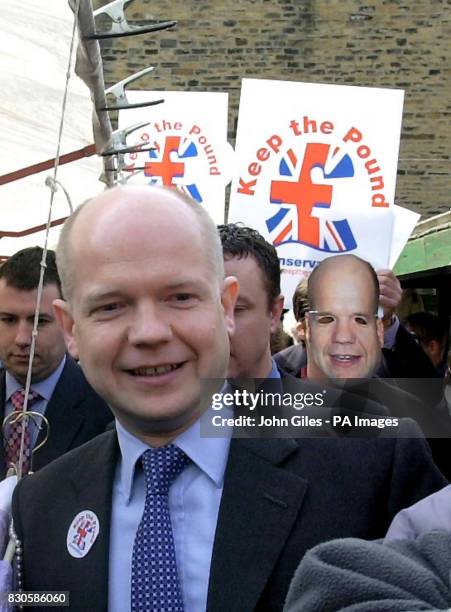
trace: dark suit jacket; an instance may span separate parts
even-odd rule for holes
[[[384,439],[308,438],[303,440],[285,439],[232,439],[217,525],[211,566],[207,608],[209,612],[281,611],[294,571],[305,552],[316,544],[337,537],[350,536],[373,539],[383,536],[396,512],[446,485],[445,480],[432,462],[429,450],[423,439]],[[23,543],[24,588],[28,590],[69,590],[71,599],[70,610],[76,612],[107,610],[108,553],[113,479],[119,451],[115,431],[109,431],[80,448],[67,454],[37,473],[22,479],[14,492],[13,515],[16,532]],[[75,516],[84,509],[94,511],[98,517],[100,528],[99,536],[86,556],[78,560],[69,555],[66,544],[67,532]],[[408,433],[417,427],[409,420],[400,426]]]
[[[359,403],[361,398],[375,402],[387,408],[387,414],[401,418],[410,418],[416,421],[427,438],[433,455],[434,460],[447,479],[451,480],[451,456],[449,451],[451,436],[451,420],[448,412],[443,405],[435,403],[441,394],[442,385],[440,379],[388,379],[375,377],[367,380],[357,380],[349,379],[342,388],[346,395],[348,405],[352,406],[352,399],[355,395]],[[299,373],[300,369],[306,365],[307,359],[306,351],[300,344],[283,350],[274,357],[282,377],[291,378]],[[412,342],[417,346],[411,334],[400,326],[404,334],[408,334]],[[422,400],[428,394],[432,405],[425,404]],[[338,405],[343,406],[343,398],[338,394],[337,401]],[[406,383],[408,391],[397,383]],[[311,386],[316,383],[302,379]],[[369,405],[366,409],[377,414]],[[418,388],[422,388],[422,393],[418,393]]]
[[[33,470],[36,471],[63,454],[83,444],[99,434],[104,432],[108,423],[112,421],[113,415],[104,400],[100,398],[87,381],[81,369],[71,357],[67,354],[65,365],[46,409],[45,415],[50,424],[49,438],[43,447],[37,450],[33,457]],[[5,371],[0,374],[0,402],[2,420],[4,415],[5,397]],[[5,478],[4,447],[0,443],[0,478]],[[36,446],[45,438],[45,432],[41,431],[36,442]]]

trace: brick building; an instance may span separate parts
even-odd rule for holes
[[[175,29],[150,35],[103,41],[102,46],[106,85],[111,84],[148,65],[155,65],[156,71],[139,81],[139,88],[208,91],[225,91],[229,93],[229,140],[233,145],[236,126],[241,77],[247,77],[400,88],[406,90],[396,197],[396,203],[422,213],[424,218],[448,210],[451,205],[450,151],[451,131],[451,82],[450,78],[451,0],[369,0],[365,3],[349,0],[191,0],[176,3],[165,0],[135,0],[127,11],[128,20],[175,19],[179,22]],[[106,0],[94,0],[94,8],[107,4]]]

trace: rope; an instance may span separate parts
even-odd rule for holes
[[[25,396],[23,412],[27,412],[28,402],[28,396],[30,391],[31,381],[32,367],[35,351],[42,294],[44,283],[44,276],[47,265],[46,262],[48,247],[48,241],[51,224],[54,195],[56,190],[50,187],[50,198],[48,218],[46,226],[44,244],[42,258],[40,265],[40,275],[37,292],[37,299],[33,325],[31,344],[27,375],[25,387]],[[71,69],[75,38],[77,20],[80,4],[80,0],[76,0],[74,12],[74,17],[65,86],[63,98],[61,115],[52,181],[52,185],[56,184],[60,155],[62,136],[66,110],[69,85],[71,74]],[[18,479],[22,478],[22,461],[24,450],[25,433],[26,425],[28,419],[25,419],[22,429],[21,437],[18,472]]]

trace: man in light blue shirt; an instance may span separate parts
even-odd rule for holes
[[[169,492],[169,505],[180,581],[185,603],[186,610],[198,611],[206,609],[210,566],[217,520],[223,487],[225,469],[228,457],[230,438],[204,438],[199,445],[200,422],[196,421],[191,427],[182,433],[173,441],[191,460],[190,464],[175,481]],[[128,609],[130,601],[130,568],[134,539],[144,509],[145,488],[142,470],[134,471],[139,458],[148,446],[133,436],[117,421],[116,427],[121,451],[121,459],[117,466],[113,489],[113,505],[110,538],[108,612],[122,612]]]
[[[411,478],[415,479],[419,496],[443,486],[443,481],[419,446],[392,439],[378,439],[367,453],[360,440],[327,440],[237,439],[227,435],[203,439],[198,427],[201,414],[207,415],[212,397],[202,392],[202,382],[216,380],[216,391],[227,374],[234,307],[239,285],[233,276],[225,277],[221,245],[215,226],[202,207],[176,191],[147,187],[120,187],[105,192],[77,209],[63,228],[58,249],[58,264],[66,299],[53,302],[71,354],[77,355],[90,383],[112,408],[117,421],[117,431],[109,431],[18,484],[13,499],[13,520],[23,551],[23,588],[29,591],[69,591],[71,611],[102,610],[148,610],[140,602],[159,597],[152,609],[165,610],[170,598],[184,612],[221,611],[259,612],[281,609],[296,566],[307,548],[332,536],[384,534],[392,513],[411,501]],[[399,471],[400,464],[412,472],[406,480]],[[273,367],[270,359],[263,373],[267,377]]]

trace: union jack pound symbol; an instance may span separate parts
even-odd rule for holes
[[[275,247],[285,242],[299,242],[322,251],[347,251],[355,248],[356,244],[353,234],[347,220],[331,221],[311,216],[313,208],[330,208],[332,201],[333,185],[312,182],[311,172],[315,168],[321,168],[326,179],[352,177],[354,173],[352,162],[348,155],[344,156],[330,174],[323,172],[329,155],[330,145],[323,143],[307,143],[300,170],[296,180],[271,180],[270,199],[272,203],[296,207],[297,225],[294,229],[292,220],[285,221],[290,208],[281,207],[277,213],[266,222],[269,231],[273,232],[276,227],[280,225],[280,230],[272,237]],[[280,162],[280,174],[286,176],[293,176],[298,165],[298,159],[293,149],[288,149],[285,159]]]
[[[77,532],[74,538],[73,543],[82,550],[84,550],[86,546],[86,539],[85,541],[87,535],[92,532],[93,528],[91,521],[88,519],[77,528]]]

